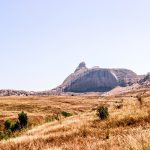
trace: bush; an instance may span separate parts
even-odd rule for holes
[[[19,122],[21,128],[26,127],[28,123],[28,119],[27,114],[22,111],[22,112],[18,114],[18,118]]]
[[[73,115],[72,114],[68,112],[63,111],[63,112],[60,113],[65,117],[69,117]]]
[[[26,113],[22,112],[18,114],[18,120],[17,122],[13,122],[9,119],[7,119],[4,123],[4,131],[1,131],[0,134],[0,140],[5,139],[11,138],[10,137],[14,134],[12,133],[23,128],[27,126],[28,122],[28,118]]]
[[[11,130],[11,127],[12,123],[10,119],[7,119],[4,124],[6,130]]]
[[[97,109],[97,113],[98,117],[102,120],[107,119],[109,115],[108,108],[103,106],[99,106]]]
[[[5,121],[4,126],[5,126],[5,130],[12,132],[13,132],[20,129],[20,123],[18,121],[14,123],[9,119]]]
[[[17,121],[16,123],[12,124],[11,129],[12,132],[19,130],[21,127],[20,128],[20,123]]]

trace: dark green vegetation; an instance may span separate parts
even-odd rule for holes
[[[107,119],[109,115],[108,108],[104,106],[99,106],[97,109],[97,113],[98,117],[102,120]]]
[[[7,119],[4,123],[4,127],[3,131],[0,132],[0,139],[7,139],[11,137],[15,136],[15,132],[19,131],[19,132],[23,129],[27,127],[28,123],[28,118],[27,114],[22,111],[22,112],[18,114],[18,120],[15,122],[11,121],[13,120]]]
[[[5,128],[5,130],[7,130],[11,129],[11,125],[12,123],[10,119],[7,119],[4,124]]]
[[[22,111],[19,115],[18,113],[18,118],[21,129],[22,128],[26,127],[28,123],[28,119],[27,114]]]
[[[14,136],[20,135],[18,134],[22,132],[21,131],[25,129],[25,130],[29,128],[32,125],[28,123],[30,122],[29,121],[27,113],[26,114],[23,110],[22,112],[18,114],[18,118],[17,121],[12,121],[11,119],[7,119],[4,123],[4,127],[0,133],[0,140],[5,139],[7,139],[11,137],[16,137]],[[64,111],[60,112],[56,114],[52,115],[54,116],[47,117],[45,118],[45,122],[51,122],[57,120],[59,120],[57,121],[61,120],[61,116],[65,117],[69,117],[73,115],[72,114],[68,112]]]
[[[72,114],[68,112],[62,111],[61,113],[64,117],[68,117],[72,116]]]

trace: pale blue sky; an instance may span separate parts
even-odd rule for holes
[[[53,88],[60,84],[77,66],[83,60],[86,62],[88,67],[97,66],[104,68],[128,68],[133,70],[138,74],[145,74],[150,71],[150,20],[150,0],[1,0],[0,3],[0,79],[0,89],[8,88],[11,89],[38,90],[44,90]]]

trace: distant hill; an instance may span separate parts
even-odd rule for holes
[[[75,72],[68,76],[62,84],[56,88],[52,90],[54,93],[69,92],[79,93],[88,92],[106,92],[111,90],[118,86],[124,87],[133,85],[134,84],[138,82],[144,76],[140,76],[133,72],[133,71],[126,69],[110,69],[95,67],[91,68],[87,68],[85,62],[81,62],[77,68],[76,67]]]
[[[39,92],[31,91],[15,90],[9,89],[4,89],[0,90],[0,96],[40,96],[51,95],[52,94],[51,91],[43,91]]]

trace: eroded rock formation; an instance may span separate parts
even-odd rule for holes
[[[126,86],[131,85],[135,83],[139,80],[139,76],[137,74],[130,70],[126,69],[107,69],[96,67],[91,68],[87,68],[85,63],[83,62],[79,64],[79,65],[75,71],[75,72],[70,75],[66,79],[63,83],[63,84],[56,88],[54,91],[65,92],[74,92],[78,93],[87,92],[105,92],[110,90],[118,86]]]

